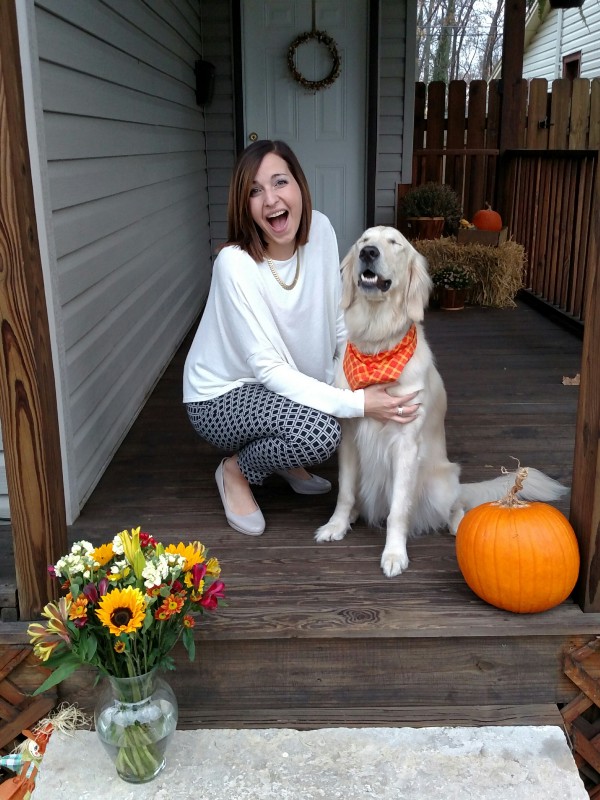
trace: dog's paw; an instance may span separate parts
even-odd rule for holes
[[[325,542],[342,540],[349,529],[349,526],[340,524],[330,521],[325,525],[320,527],[315,534],[315,540],[320,543]]]
[[[464,506],[459,505],[455,506],[451,509],[449,522],[448,527],[450,533],[455,536],[457,533],[458,528],[461,521],[465,514]]]
[[[381,559],[381,567],[385,575],[390,578],[397,576],[407,569],[409,564],[409,560],[406,551],[402,552],[403,553],[384,550]]]

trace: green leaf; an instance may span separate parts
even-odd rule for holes
[[[188,654],[189,660],[193,661],[195,657],[195,642],[193,634],[193,630],[190,628],[184,628],[182,636],[182,641],[185,648]]]
[[[73,654],[64,655],[62,662],[44,682],[33,693],[34,696],[44,692],[56,685],[71,675],[76,669],[80,667],[82,662]]]

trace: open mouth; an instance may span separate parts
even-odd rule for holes
[[[391,286],[391,280],[382,278],[370,270],[366,270],[360,274],[358,280],[358,287],[367,291],[378,290],[382,292],[387,292]]]
[[[287,210],[283,210],[266,218],[274,232],[281,232],[285,229],[287,222],[289,214]]]

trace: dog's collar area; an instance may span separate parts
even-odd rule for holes
[[[374,354],[364,354],[350,342],[347,343],[343,364],[344,372],[349,385],[352,390],[363,388],[374,384],[390,382],[397,380],[416,349],[417,339],[416,325],[413,323],[404,337],[394,348]]]

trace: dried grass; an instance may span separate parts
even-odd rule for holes
[[[500,308],[516,307],[515,298],[517,293],[524,285],[525,259],[525,251],[523,246],[513,241],[507,241],[496,247],[477,244],[458,245],[454,237],[426,240],[412,240],[412,244],[428,260],[430,273],[433,274],[451,263],[460,263],[471,276],[473,281],[469,302],[478,305]]]

